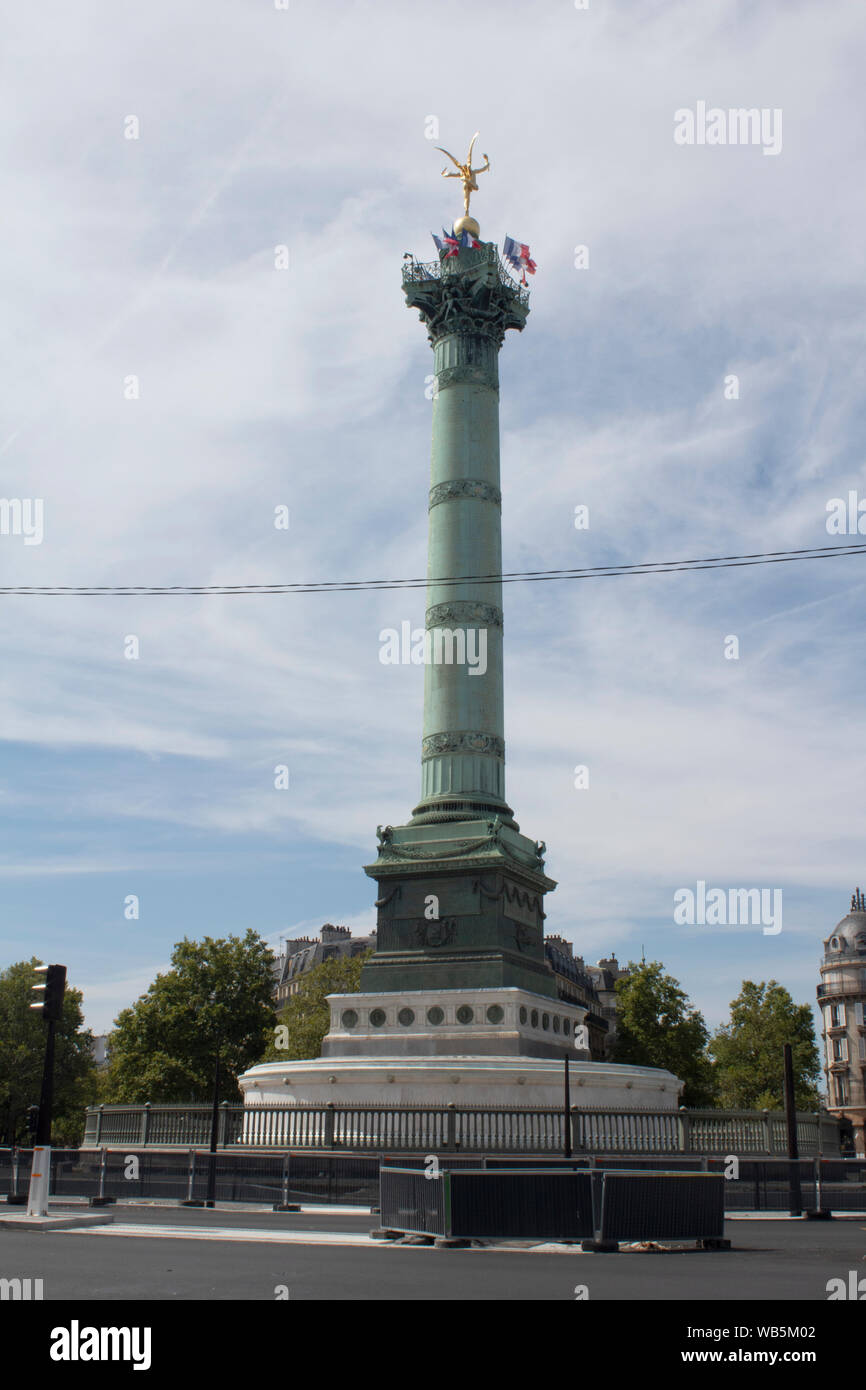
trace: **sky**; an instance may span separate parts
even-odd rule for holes
[[[436,144],[463,155],[474,130],[492,164],[471,204],[484,239],[528,241],[537,264],[526,331],[509,334],[500,360],[504,571],[508,572],[827,546],[827,502],[866,489],[864,461],[864,29],[858,5],[787,0],[604,0],[421,6],[367,0],[151,0],[149,5],[45,2],[7,15],[0,96],[4,212],[0,333],[0,498],[43,500],[42,543],[0,533],[0,585],[237,584],[424,575],[433,356],[399,286],[403,252],[433,259],[431,235],[463,211]],[[424,591],[276,596],[0,597],[0,968],[32,955],[65,962],[96,1033],[145,990],[181,938],[258,931],[271,945],[334,921],[364,932],[373,926],[375,826],[405,821],[419,797],[422,667],[381,664],[379,631],[423,623]],[[586,958],[660,959],[715,1028],[745,979],[779,979],[801,1003],[814,1000],[821,946],[865,877],[862,611],[864,556],[709,571],[505,586],[507,793],[523,832],[547,843],[547,924]],[[783,929],[675,923],[675,893],[698,885],[780,891]],[[676,143],[676,113],[698,107],[776,111],[781,145]],[[275,766],[289,767],[288,789],[274,787]]]

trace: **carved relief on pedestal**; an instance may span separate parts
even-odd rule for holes
[[[436,948],[451,944],[456,936],[456,918],[444,918],[440,920],[423,920],[417,923],[415,927],[416,940],[420,946],[425,947]]]

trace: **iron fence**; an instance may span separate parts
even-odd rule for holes
[[[563,1152],[565,1135],[564,1110],[547,1107],[513,1107],[393,1105],[223,1105],[219,1108],[218,1148],[349,1150],[357,1152],[551,1154]],[[692,1153],[783,1156],[787,1153],[787,1134],[783,1112],[688,1110],[614,1110],[571,1107],[570,1118],[572,1150],[583,1153],[669,1155]],[[207,1147],[211,1136],[211,1108],[206,1105],[107,1105],[88,1108],[83,1148],[116,1147]],[[796,1117],[801,1154],[834,1157],[840,1155],[839,1122],[830,1115],[802,1112]]]

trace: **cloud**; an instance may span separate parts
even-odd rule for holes
[[[15,61],[0,103],[17,134],[6,168],[3,349],[8,407],[0,426],[0,492],[45,498],[45,542],[38,548],[0,537],[3,583],[229,583],[425,574],[430,348],[399,290],[402,251],[432,257],[429,232],[460,209],[432,145],[460,150],[476,127],[493,164],[476,199],[483,235],[528,237],[539,266],[526,333],[510,335],[502,356],[503,527],[507,571],[826,545],[826,500],[865,485],[859,300],[864,264],[859,98],[863,43],[854,11],[778,3],[706,14],[682,3],[551,8],[530,27],[516,2],[489,13],[446,2],[436,23],[457,23],[472,72],[429,45],[429,16],[393,4],[253,10],[218,0],[203,19],[160,1],[113,16],[93,4],[14,16]],[[422,684],[417,670],[380,665],[378,631],[424,615],[424,592],[246,598],[4,598],[0,610],[0,743],[11,847],[1,870],[18,953],[51,921],[67,870],[91,891],[62,904],[73,951],[88,948],[103,866],[109,880],[123,867],[197,903],[149,923],[154,949],[168,957],[176,929],[233,929],[229,901],[272,937],[286,919],[368,921],[375,824],[404,819],[418,798]],[[672,890],[702,877],[782,886],[806,916],[778,948],[799,983],[861,870],[860,753],[862,560],[855,558],[697,574],[505,586],[509,792],[526,832],[546,839],[557,878],[548,923],[599,954],[653,937],[699,1000],[731,960],[726,940],[708,942],[698,960],[669,923]],[[784,151],[675,146],[672,113],[697,101],[784,108]],[[573,789],[574,764],[589,764],[591,791]],[[290,765],[290,791],[273,789],[273,768]],[[576,504],[590,506],[590,530],[573,529]],[[590,247],[590,269],[574,269],[575,245]],[[740,637],[739,661],[723,657],[726,635]],[[291,508],[288,532],[272,525],[277,505]],[[129,113],[141,119],[140,140],[122,135]],[[275,269],[274,247],[286,244],[290,270]],[[139,637],[140,659],[123,657],[127,635]],[[139,377],[140,399],[123,396],[128,375]],[[739,376],[739,399],[723,395],[728,374]],[[441,121],[438,139],[423,138],[430,113]]]

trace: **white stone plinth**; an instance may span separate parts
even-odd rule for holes
[[[449,1057],[351,1057],[265,1063],[251,1068],[239,1080],[246,1107],[313,1105],[363,1106],[367,1105],[482,1106],[494,1108],[533,1107],[560,1107],[563,1102],[564,1065],[561,1059],[456,1055]],[[576,1107],[646,1110],[676,1110],[682,1083],[667,1070],[589,1061],[570,1062],[571,1100]]]
[[[422,1057],[432,1060],[457,1056],[500,1058],[528,1056],[556,1059],[561,1068],[564,1049],[580,1060],[590,1060],[588,1039],[581,1039],[579,1031],[588,1011],[582,1006],[514,987],[422,990],[328,996],[331,1017],[329,1031],[321,1046],[323,1059]]]

